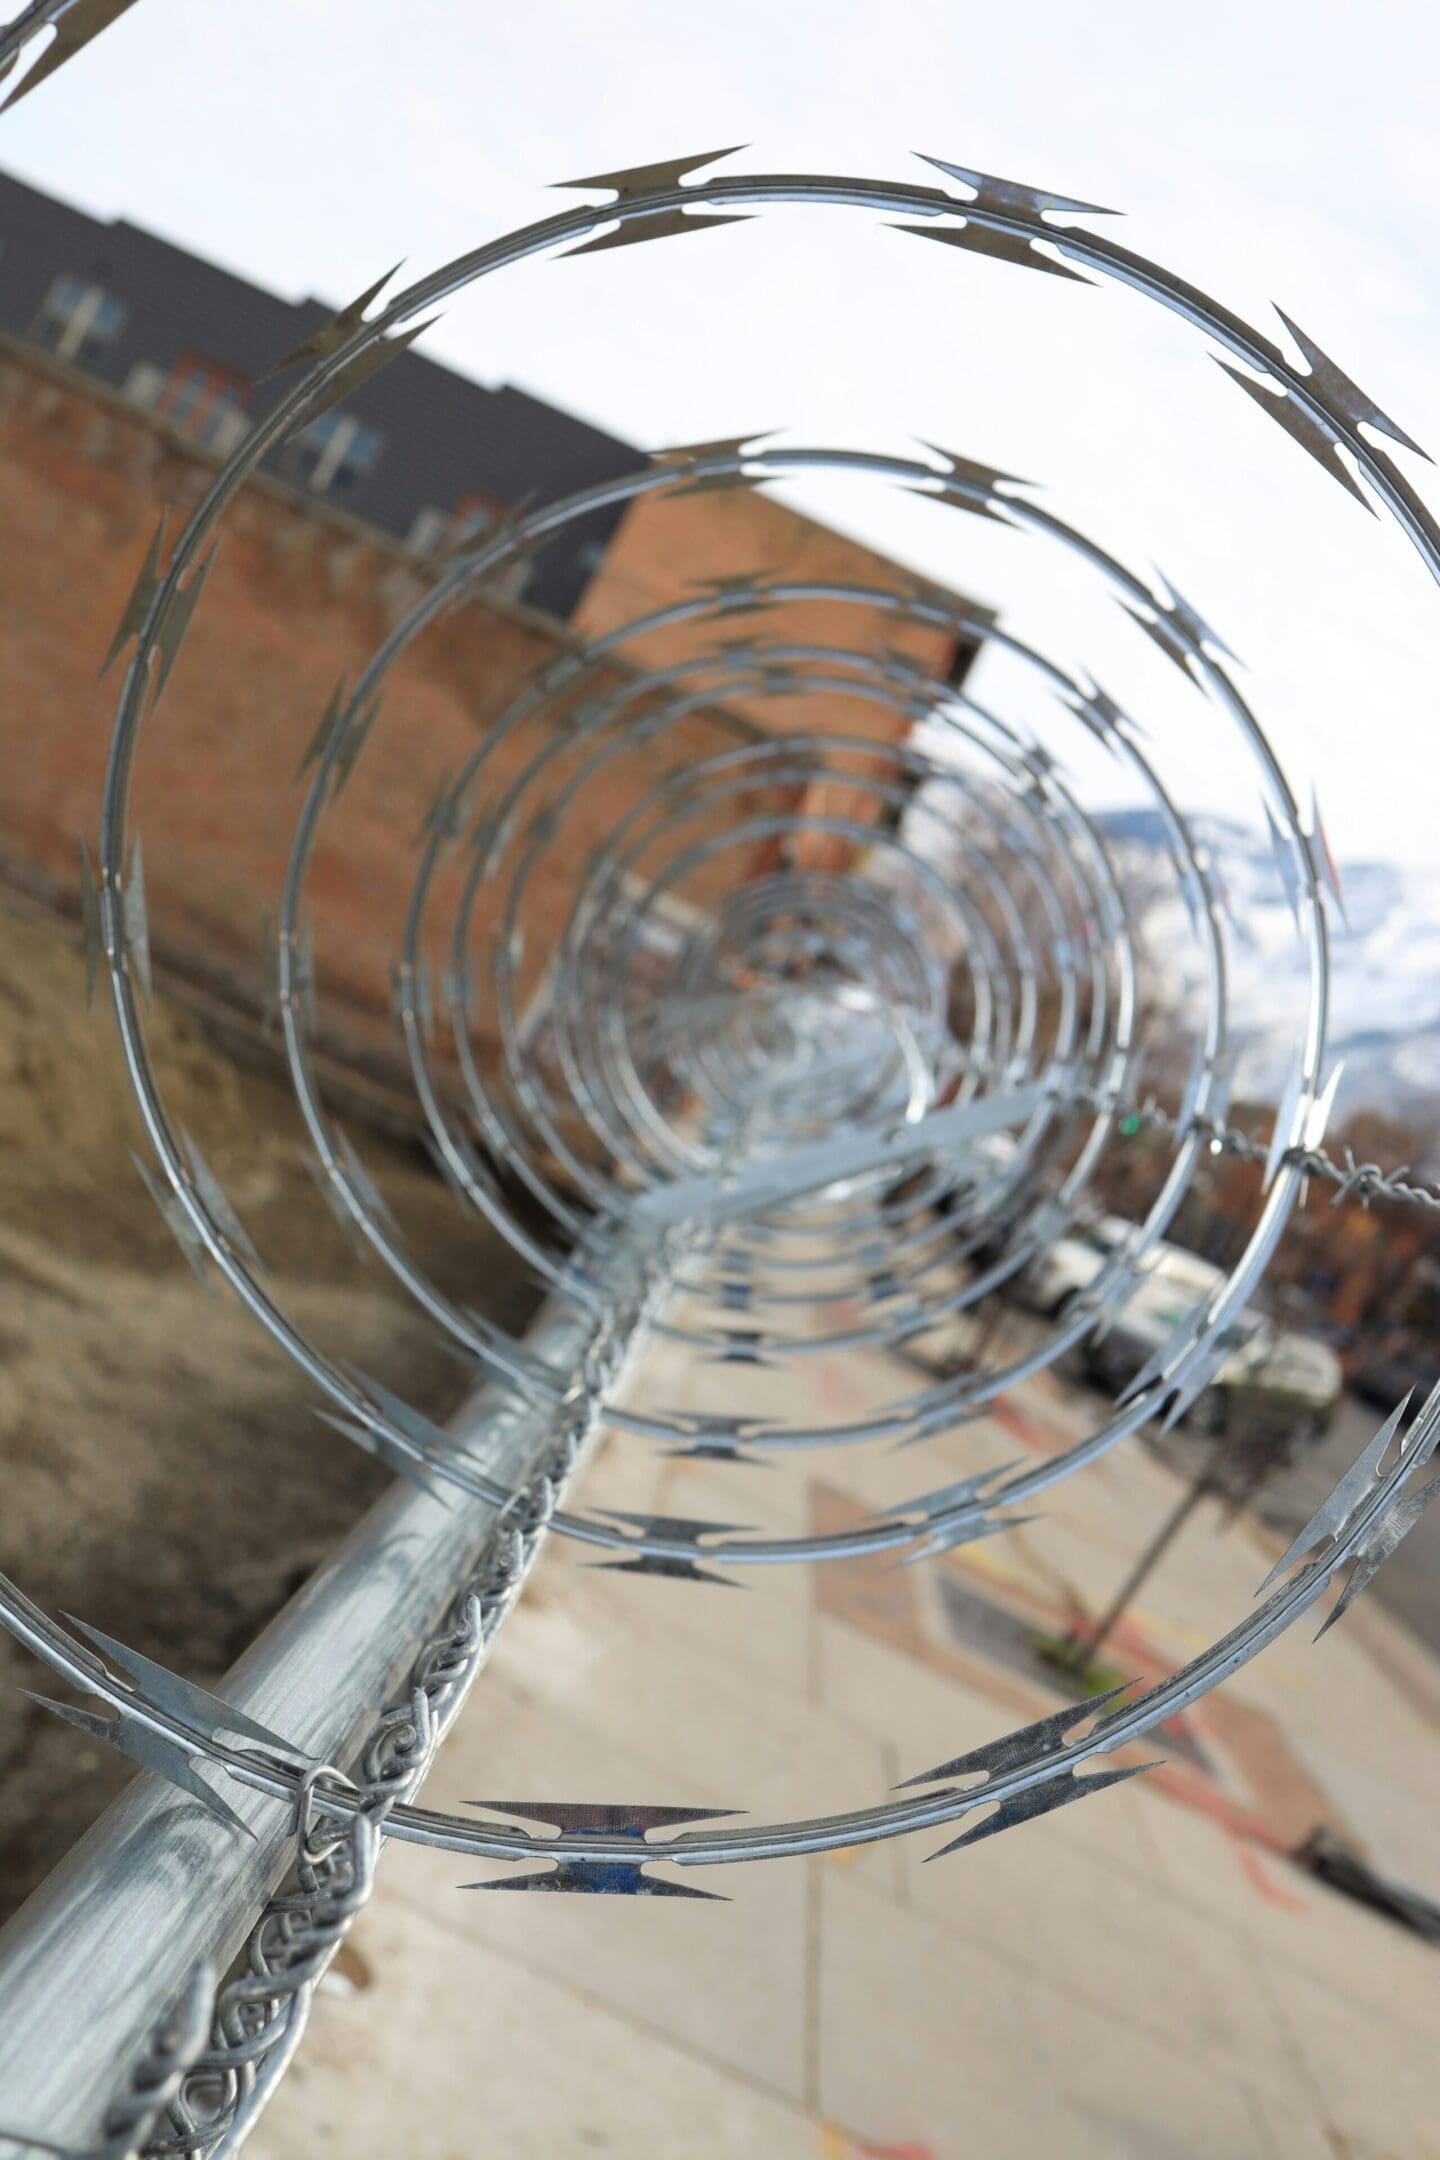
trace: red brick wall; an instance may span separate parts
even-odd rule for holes
[[[577,630],[589,637],[685,596],[706,579],[762,571],[784,578],[895,586],[908,577],[895,563],[750,488],[689,495],[644,496],[631,503],[573,618]],[[716,628],[715,642],[731,638],[835,645],[851,649],[895,648],[909,655],[928,672],[944,676],[956,656],[956,641],[944,633],[855,603],[794,602],[775,612],[743,616]],[[783,726],[872,737],[886,732],[880,707],[850,699],[816,694],[786,702]],[[649,665],[662,665],[684,652],[695,635],[691,624],[650,634],[638,647]],[[731,702],[764,727],[776,725],[773,701],[736,698]]]
[[[756,572],[787,579],[893,586],[907,577],[895,563],[842,534],[819,524],[751,488],[694,495],[645,495],[631,504],[575,615],[576,627],[590,637],[686,596],[705,580]],[[926,625],[900,622],[883,610],[845,602],[801,601],[717,625],[712,642],[743,638],[765,643],[830,645],[849,650],[891,649],[905,653],[930,675],[948,676],[957,659],[957,640]],[[870,700],[813,692],[783,701],[732,695],[726,701],[760,725],[893,742],[905,733],[905,724]],[[791,807],[805,816],[835,815],[863,823],[872,821],[880,805],[836,780],[807,787]],[[816,829],[800,834],[785,851],[796,867],[841,870],[853,859],[857,848],[844,835]],[[629,649],[660,666],[682,655],[695,632],[689,624],[649,634]],[[779,860],[779,844],[766,851],[769,861]]]
[[[152,937],[158,960],[247,1004],[259,1003],[261,908],[276,905],[300,794],[292,775],[339,676],[353,677],[432,573],[411,552],[340,513],[266,479],[253,481],[226,513],[219,554],[162,702],[143,729],[131,805],[144,845]],[[96,675],[163,508],[173,537],[208,483],[216,464],[153,417],[14,340],[0,340],[0,663],[0,869],[76,906],[75,834],[93,840],[122,661],[102,685]],[[524,675],[565,648],[567,633],[533,610],[481,600],[429,631],[393,670],[382,714],[320,845],[312,877],[322,1007],[382,1039],[388,980],[416,860],[410,846],[441,775],[458,767]],[[577,625],[585,634],[687,588],[689,579],[759,564],[848,577],[894,575],[892,566],[761,497],[720,494],[628,516]],[[529,894],[522,996],[543,968],[589,849],[610,832],[634,785],[618,775],[587,791],[565,833],[559,867]],[[784,635],[838,634],[854,644],[887,629],[855,610],[788,610]],[[675,747],[702,755],[736,739],[717,717],[697,716]],[[879,709],[839,701],[808,721],[873,734]],[[946,642],[911,630],[903,642],[937,668],[951,657]],[[760,723],[793,725],[793,708],[756,704]],[[535,746],[533,733],[505,760],[508,771]]]
[[[161,704],[143,728],[132,805],[144,844],[152,936],[162,960],[255,1001],[259,993],[261,908],[276,904],[300,794],[292,776],[339,676],[353,677],[430,575],[412,555],[349,519],[257,480],[227,512],[219,554]],[[93,844],[122,661],[102,685],[97,672],[165,504],[173,536],[212,475],[214,464],[161,426],[20,346],[0,350],[0,528],[7,536],[0,582],[0,761],[0,848],[12,877],[75,903],[77,832]],[[523,677],[565,647],[565,632],[545,617],[502,602],[479,601],[427,633],[394,670],[382,714],[320,846],[312,877],[323,988],[371,1015],[385,1008],[388,971],[416,861],[410,846],[442,773],[455,770]],[[527,973],[537,971],[570,898],[552,882],[534,890],[527,931]],[[618,806],[603,788],[589,792],[565,837],[572,862],[610,830]],[[697,720],[688,741],[713,748],[733,734]],[[507,772],[533,747],[534,736],[504,761]]]

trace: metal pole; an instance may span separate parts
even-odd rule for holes
[[[1207,1464],[1198,1472],[1191,1486],[1138,1559],[1106,1611],[1083,1632],[1071,1635],[1057,1654],[1065,1666],[1079,1673],[1087,1672],[1140,1587],[1203,1500],[1217,1487],[1223,1441]]]
[[[205,1956],[223,1971],[294,1856],[291,1813],[272,1799],[231,1786],[224,1797],[256,1834],[249,1841],[152,1773],[140,1773],[0,1933],[0,2125],[81,2149],[97,2141],[103,2112],[141,2054],[150,2033]],[[310,1754],[344,1769],[354,1760],[367,1730],[482,1551],[498,1511],[484,1500],[435,1498],[399,1480],[233,1666],[218,1692]],[[553,1415],[486,1388],[452,1423],[490,1474],[516,1484],[533,1470],[553,1436]],[[526,1338],[530,1349],[562,1369],[578,1366],[594,1326],[568,1310],[549,1307]]]

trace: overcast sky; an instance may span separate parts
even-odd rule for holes
[[[413,275],[565,201],[545,185],[581,173],[745,142],[737,171],[827,170],[933,180],[916,150],[1126,211],[1122,236],[1270,331],[1273,297],[1418,441],[1440,447],[1440,66],[1434,7],[1212,1],[1202,10],[1045,0],[984,10],[952,0],[735,0],[704,10],[664,0],[533,0],[505,10],[434,0],[140,0],[119,25],[0,124],[0,164],[99,215],[124,215],[289,295],[345,300],[403,255]],[[1044,484],[1046,502],[1145,571],[1156,560],[1247,663],[1245,687],[1299,783],[1317,780],[1336,852],[1430,861],[1440,597],[1403,541],[1361,510],[1220,374],[1196,334],[1120,288],[1091,291],[893,233],[856,211],[779,209],[752,223],[578,261],[536,263],[487,282],[455,303],[423,348],[488,380],[514,380],[648,447],[777,426],[801,441],[895,448],[923,436]],[[1071,667],[1088,668],[1147,719],[1190,796],[1248,809],[1204,738],[1200,705],[1104,595],[1043,542],[852,481],[792,498],[992,605]],[[1004,669],[987,662],[976,689],[1008,696]],[[1405,460],[1423,492],[1437,485],[1428,467]]]

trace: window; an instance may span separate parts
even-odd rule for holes
[[[440,552],[451,525],[451,513],[436,506],[429,506],[419,510],[414,519],[406,542],[415,552],[432,557]]]
[[[961,637],[957,641],[954,653],[944,673],[944,679],[947,686],[957,690],[962,688],[979,649],[978,641],[967,637]]]
[[[171,371],[154,402],[158,414],[193,438],[217,448],[229,448],[245,430],[244,404],[250,386],[246,378],[203,355],[184,354]]]
[[[360,491],[378,461],[382,445],[380,433],[349,414],[326,413],[306,427],[290,452],[290,469],[300,481],[314,491],[350,496]]]
[[[165,371],[152,362],[141,360],[132,364],[124,383],[124,394],[135,403],[151,409],[157,406],[164,392],[168,378]]]
[[[447,550],[478,544],[503,513],[503,506],[493,498],[471,491],[461,495],[456,504],[446,542]]]
[[[418,552],[437,557],[447,556],[458,549],[479,545],[504,513],[504,506],[494,499],[474,492],[460,496],[452,510],[432,505],[417,512],[407,543]]]
[[[888,799],[876,799],[878,805],[869,820],[878,836],[898,835],[906,813],[920,783],[921,774],[914,770],[902,770],[892,778]]]
[[[97,365],[115,343],[129,313],[124,303],[103,288],[67,274],[55,278],[37,317],[33,333],[37,341],[55,353],[59,359],[84,367]]]

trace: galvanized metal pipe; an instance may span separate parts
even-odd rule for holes
[[[104,2111],[199,1961],[208,1956],[223,1970],[292,1860],[295,1823],[276,1801],[231,1784],[224,1797],[255,1833],[249,1841],[156,1775],[140,1773],[0,1933],[0,2126],[82,2149],[97,2140]],[[399,1480],[233,1666],[218,1692],[305,1751],[344,1770],[479,1557],[498,1512],[489,1502],[452,1495],[442,1501]],[[493,1476],[515,1485],[531,1474],[554,1434],[554,1417],[486,1388],[458,1414],[452,1426]],[[546,1308],[527,1338],[528,1348],[562,1369],[579,1366],[594,1323],[554,1305]]]

